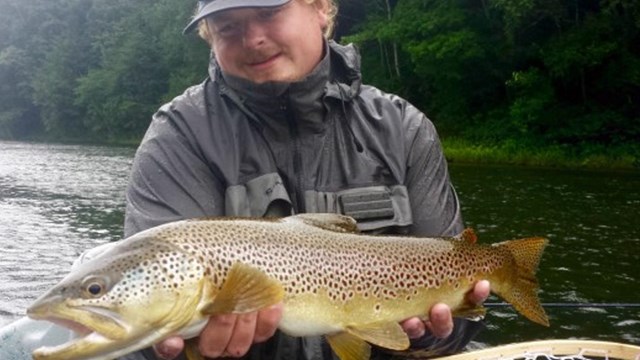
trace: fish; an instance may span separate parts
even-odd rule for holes
[[[37,299],[26,311],[30,318],[58,323],[77,332],[78,338],[62,345],[35,349],[33,359],[40,360],[112,359],[150,346],[172,335],[177,335],[187,339],[197,336],[211,315],[251,312],[282,302],[283,312],[278,329],[292,336],[324,336],[332,349],[341,360],[369,359],[372,344],[391,351],[406,351],[410,340],[398,322],[413,317],[428,318],[428,309],[440,301],[450,306],[455,316],[471,317],[484,314],[485,310],[481,305],[469,303],[465,295],[479,279],[490,280],[492,291],[511,304],[520,313],[535,323],[549,327],[548,318],[538,298],[539,285],[535,276],[547,239],[534,237],[491,244],[479,244],[472,229],[454,237],[424,237],[373,235],[358,232],[356,220],[344,214],[297,214],[281,218],[206,218],[175,221],[146,230],[115,243],[105,252],[73,269],[67,276]]]

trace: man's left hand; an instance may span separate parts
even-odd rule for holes
[[[429,318],[426,322],[416,317],[408,319],[400,324],[411,339],[416,339],[422,337],[428,331],[438,338],[446,338],[453,332],[453,319],[451,309],[445,304],[441,303],[437,303],[429,310]],[[488,298],[490,291],[490,284],[487,280],[482,280],[477,282],[472,290],[468,292],[467,297],[469,302],[480,305]]]

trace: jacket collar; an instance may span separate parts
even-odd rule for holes
[[[350,100],[358,94],[361,86],[360,57],[355,47],[351,44],[344,46],[330,40],[325,43],[326,50],[323,58],[309,76],[297,82],[269,82],[261,84],[256,84],[249,81],[223,72],[217,63],[214,56],[211,56],[209,71],[210,77],[227,90],[231,90],[236,94],[232,97],[242,100],[261,103],[265,100],[267,105],[273,106],[274,98],[281,98],[286,95],[291,98],[301,97],[306,99],[326,96],[344,100]]]
[[[328,51],[325,51],[325,56],[307,77],[299,81],[293,82],[268,82],[260,84],[256,84],[248,80],[231,75],[220,70],[220,76],[224,82],[234,91],[245,105],[259,113],[265,114],[269,116],[286,107],[294,111],[307,112],[313,110],[321,100],[326,91],[325,87],[328,82],[330,70],[330,56]]]

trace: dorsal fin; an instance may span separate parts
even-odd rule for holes
[[[307,225],[316,227],[330,231],[344,233],[355,233],[359,232],[355,220],[351,217],[343,215],[331,213],[306,213],[290,216],[282,219],[282,221],[288,222],[289,221],[297,221],[302,222]]]

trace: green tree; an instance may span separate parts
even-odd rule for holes
[[[33,72],[32,84],[33,90],[33,101],[41,111],[41,121],[46,132],[50,137],[63,138],[82,138],[86,133],[82,118],[84,114],[74,103],[74,90],[76,86],[77,79],[85,74],[92,63],[91,40],[85,33],[77,30],[89,28],[86,17],[86,8],[91,2],[87,0],[65,0],[58,2],[58,13],[48,21],[56,24],[56,32],[48,42],[47,51],[40,65]]]
[[[362,69],[365,81],[407,98],[437,123],[441,133],[485,142],[560,146],[565,148],[602,149],[611,146],[635,148],[640,130],[640,2],[632,0],[372,0],[341,0],[336,37],[357,43],[362,53]],[[196,2],[179,0],[56,0],[0,0],[0,137],[80,138],[115,141],[140,138],[156,108],[207,76],[208,48],[193,34],[184,37],[180,32],[192,14]]]
[[[513,141],[538,145],[576,145],[587,148],[596,144],[630,144],[640,135],[638,64],[640,54],[638,29],[640,4],[629,0],[593,0],[560,2],[553,0],[486,0],[478,2],[463,0],[403,0],[396,3],[378,1],[367,14],[366,20],[348,40],[358,43],[362,50],[365,77],[378,86],[399,93],[426,111],[444,133],[490,142]]]
[[[30,98],[30,83],[28,77],[27,65],[28,61],[26,52],[14,46],[8,46],[0,51],[0,138],[17,138],[39,131],[38,111],[31,103]]]
[[[459,132],[461,126],[469,123],[474,114],[500,102],[505,87],[499,80],[505,71],[498,55],[501,45],[495,43],[494,25],[485,8],[467,1],[451,0],[440,1],[406,0],[398,3],[391,11],[391,16],[385,16],[379,12],[371,15],[358,33],[346,39],[358,43],[363,50],[365,74],[372,82],[388,90],[397,92],[425,110],[434,118],[442,130]],[[390,60],[389,51],[389,44],[398,44],[398,60]],[[388,59],[375,68],[373,59],[374,54],[382,54],[377,58]],[[386,80],[386,84],[380,78],[397,79],[397,82]],[[398,62],[394,67],[387,65],[393,62]],[[372,70],[377,74],[371,75]]]
[[[93,69],[84,77],[80,79],[76,92],[77,98],[76,102],[86,110],[84,122],[92,133],[112,139],[123,138],[139,138],[147,127],[153,113],[163,102],[181,92],[196,79],[202,80],[206,75],[207,52],[194,50],[196,45],[203,48],[202,44],[195,44],[195,41],[186,41],[180,33],[191,11],[191,6],[187,9],[183,2],[165,1],[146,1],[112,26],[107,33],[103,34],[96,43],[102,58],[99,66]],[[197,55],[202,56],[197,61],[193,60]],[[196,71],[196,63],[200,66],[200,71]]]

